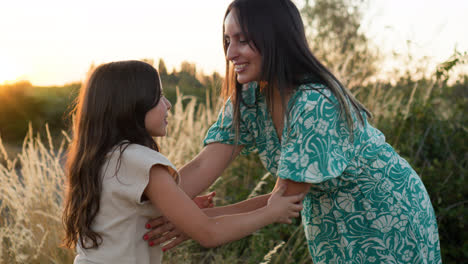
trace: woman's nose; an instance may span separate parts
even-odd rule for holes
[[[238,56],[238,50],[235,44],[231,43],[228,47],[227,49],[226,56],[227,60],[232,61]]]

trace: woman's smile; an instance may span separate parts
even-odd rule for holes
[[[224,35],[226,50],[226,58],[232,63],[237,80],[239,83],[243,84],[254,81],[258,81],[261,73],[262,57],[251,41],[248,40],[246,36],[244,36],[240,28],[235,11],[231,11],[226,17],[224,25]]]

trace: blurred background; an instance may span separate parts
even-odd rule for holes
[[[60,218],[63,193],[63,155],[70,138],[70,112],[79,89],[88,72],[101,63],[118,60],[139,59],[153,64],[160,72],[165,93],[173,105],[168,136],[160,141],[164,153],[179,167],[188,161],[201,149],[204,133],[214,121],[220,108],[218,97],[223,79],[225,62],[222,47],[222,22],[228,0],[180,1],[97,1],[83,0],[78,2],[49,0],[39,1],[18,0],[0,2],[0,263],[70,263],[74,252],[60,247],[62,227]],[[296,0],[301,11],[312,51],[375,115],[371,122],[384,133],[388,141],[418,172],[427,188],[437,215],[444,263],[461,263],[468,258],[467,210],[468,194],[466,174],[468,169],[468,37],[466,33],[468,0],[414,0],[410,1],[356,0]],[[310,263],[299,219],[292,225],[276,225],[265,228],[242,240],[214,249],[204,249],[190,241],[164,256],[166,263]],[[252,195],[270,192],[275,179],[267,173],[254,155],[239,158],[211,189],[218,192],[216,203],[220,205],[240,201]]]

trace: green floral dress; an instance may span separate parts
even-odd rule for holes
[[[365,121],[363,126],[355,117],[354,126],[354,141],[350,141],[350,131],[340,113],[337,100],[327,88],[319,84],[300,85],[288,103],[289,115],[284,125],[280,143],[267,107],[264,95],[260,92],[256,83],[251,83],[242,91],[245,104],[241,105],[241,118],[239,144],[244,145],[243,154],[257,150],[263,164],[269,172],[284,179],[313,184],[303,203],[302,220],[309,249],[314,263],[441,263],[440,248],[437,224],[433,208],[426,190],[420,178],[405,160],[399,156],[391,146],[385,142],[384,135]],[[209,130],[204,143],[209,144],[215,142],[234,144],[234,134],[232,130],[232,104],[228,100],[224,114],[220,113],[218,120]]]

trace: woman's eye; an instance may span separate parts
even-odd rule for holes
[[[239,40],[239,43],[244,44],[248,44],[249,41],[247,40]]]

